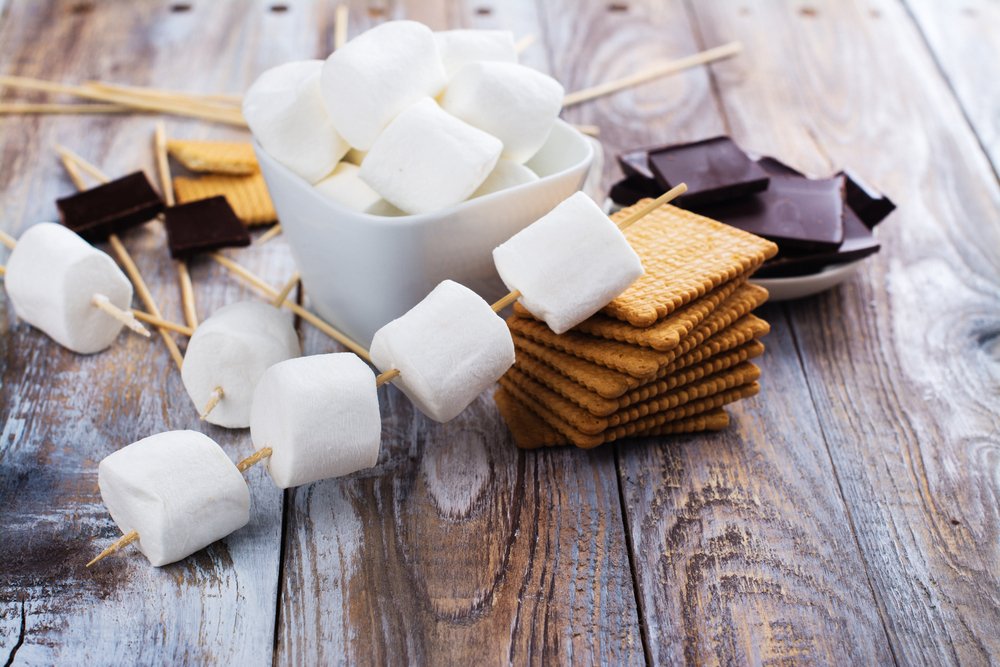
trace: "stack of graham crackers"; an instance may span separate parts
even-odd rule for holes
[[[767,299],[767,290],[747,283],[749,276],[778,250],[774,243],[699,215],[667,205],[646,216],[624,232],[643,262],[646,274],[599,313],[566,333],[557,335],[518,304],[508,321],[518,354],[514,367],[502,378],[494,398],[519,447],[532,448],[570,444],[587,448],[629,437],[717,430],[727,426],[730,418],[721,406],[757,394],[760,371],[750,360],[762,354],[765,346],[758,340],[769,332],[769,324],[751,313]],[[611,216],[618,222],[649,201],[644,200]]]

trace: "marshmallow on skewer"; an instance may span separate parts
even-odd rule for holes
[[[334,353],[297,358],[279,363],[268,369],[260,380],[254,394],[250,425],[252,442],[258,447],[272,450],[267,462],[268,471],[277,487],[286,488],[344,475],[376,465],[380,448],[381,424],[375,377],[371,370],[358,356],[351,353]]]
[[[458,29],[435,32],[434,35],[444,67],[449,77],[465,65],[472,62],[487,61],[518,62],[518,55],[512,33],[504,30],[483,30]]]
[[[386,201],[374,190],[358,177],[359,167],[348,162],[340,162],[331,174],[315,185],[316,189],[325,196],[348,208],[373,215],[392,216],[400,216],[406,214]]]
[[[131,283],[110,257],[92,246],[66,227],[53,223],[39,223],[24,232],[9,258],[5,283],[6,290],[18,316],[48,335],[58,343],[77,353],[90,354],[106,349],[115,340],[124,323],[105,312],[95,300],[108,303],[120,311],[129,312],[133,293]]]
[[[140,549],[154,566],[161,566],[180,560],[248,524],[250,500],[247,484],[237,468],[217,443],[203,434],[192,431],[170,431],[151,436],[126,446],[103,459],[99,466],[98,481],[102,498],[112,517],[123,533],[137,532]]]
[[[493,169],[502,149],[502,144],[498,139],[446,113],[431,98],[425,98],[396,117],[374,143],[361,165],[359,176],[385,199],[407,213],[417,214],[439,210],[466,200],[483,182]]]
[[[220,387],[223,395],[204,417],[207,422],[228,428],[244,428],[250,425],[251,405],[255,388],[262,375],[273,364],[302,355],[299,341],[293,326],[291,314],[263,302],[237,302],[219,309],[199,325],[189,342],[181,372],[182,379],[189,396],[200,411],[213,399],[213,393]]]
[[[330,55],[323,65],[321,79],[323,96],[334,126],[352,147],[362,150],[369,150],[383,129],[403,110],[423,97],[437,95],[444,87],[447,80],[433,32],[423,24],[413,21],[389,21],[364,32]]]
[[[340,159],[347,153],[349,146],[337,132],[326,110],[321,91],[320,76],[323,63],[317,60],[288,63],[265,71],[248,90],[243,101],[243,114],[255,138],[264,150],[292,171],[311,183],[316,183],[332,171]]]
[[[453,281],[447,280],[438,285],[427,297],[402,316],[385,325],[375,333],[370,350],[372,361],[382,372],[397,368],[401,374],[393,383],[404,392],[420,410],[436,421],[445,422],[454,418],[513,365],[515,356],[513,343],[507,324],[494,313],[490,305],[469,289]]]
[[[475,198],[527,183],[539,180],[537,174],[525,165],[508,160],[500,159],[493,170],[482,184],[473,194],[470,198]]]
[[[535,316],[545,321],[556,334],[563,333],[594,314],[622,292],[644,272],[639,258],[615,223],[584,193],[576,192],[540,219],[493,250],[493,257],[499,275],[509,289],[519,291],[521,303]]]
[[[440,99],[442,108],[462,120],[500,139],[503,143],[503,158],[522,163],[530,159],[546,142],[561,108],[564,91],[562,86],[552,78],[534,69],[514,63],[500,62],[474,62],[463,67],[452,77]]]

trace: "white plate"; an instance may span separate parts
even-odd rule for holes
[[[857,270],[864,259],[859,259],[852,262],[828,266],[817,273],[801,276],[769,278],[752,278],[751,283],[766,288],[769,293],[769,301],[783,301],[803,298],[814,295],[832,288],[849,279]]]

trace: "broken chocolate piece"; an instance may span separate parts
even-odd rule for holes
[[[745,154],[730,138],[724,136],[650,151],[648,157],[649,166],[664,192],[682,182],[687,184],[689,190],[677,199],[678,205],[685,207],[701,206],[740,198],[768,189],[769,175]]]
[[[698,213],[763,237],[778,243],[782,251],[794,250],[818,252],[829,252],[837,249],[844,239],[843,216],[844,208],[843,177],[824,179],[809,179],[798,176],[772,176],[768,190],[752,196],[713,205],[692,208]]]
[[[876,253],[880,247],[872,232],[849,207],[844,209],[844,241],[835,252],[798,254],[790,253],[782,253],[774,259],[768,261],[755,273],[756,277],[767,278],[797,276],[805,275],[817,272],[829,265],[840,264],[854,261]]]
[[[846,187],[846,197],[849,205],[855,212],[860,220],[870,229],[878,224],[896,208],[895,204],[887,197],[873,188],[852,171],[846,169],[841,172],[845,179]]]
[[[195,254],[219,249],[225,247],[249,246],[250,237],[246,227],[239,219],[223,195],[195,201],[168,208],[163,216],[168,238],[168,244],[171,256],[176,259],[189,257]]]
[[[623,206],[629,206],[642,199],[659,197],[663,193],[656,182],[647,180],[640,177],[630,176],[614,184],[609,191],[609,195],[612,201]]]
[[[635,177],[651,181],[655,181],[655,176],[649,167],[648,160],[649,149],[637,149],[626,153],[620,154],[617,159],[620,166],[626,177]]]
[[[128,228],[147,222],[163,210],[164,203],[142,171],[132,173],[96,187],[56,200],[62,223],[88,241],[95,242],[106,240],[113,233],[117,234]]]

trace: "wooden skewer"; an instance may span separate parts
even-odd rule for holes
[[[334,340],[340,343],[369,363],[370,357],[367,350],[311,312],[291,301],[285,300],[283,305],[300,317]],[[272,299],[276,298],[279,292],[247,269],[230,259],[218,253],[213,253],[209,256],[215,261]]]
[[[300,273],[296,271],[285,285],[281,289],[276,297],[272,301],[272,305],[278,308],[280,308],[286,300],[290,292],[301,279]]]
[[[349,7],[345,4],[341,4],[336,7],[335,17],[334,40],[334,49],[338,50],[344,46],[348,40]]]
[[[200,415],[200,418],[203,422],[225,396],[222,386],[218,386],[213,389],[207,402]]]
[[[401,375],[401,371],[397,369],[391,369],[382,373],[376,377],[376,387],[380,387],[390,382]]]
[[[276,223],[266,232],[261,235],[256,241],[257,246],[268,242],[282,233],[283,229],[280,223]]]
[[[193,93],[119,84],[97,81],[89,81],[84,84],[85,88],[115,93],[119,93],[154,99],[159,99],[195,105],[203,105],[207,108],[231,111],[242,104],[242,96],[238,95],[207,93]]]
[[[5,266],[1,265],[0,266],[0,276],[4,276],[6,272],[6,270]]]
[[[731,42],[726,44],[678,59],[658,64],[626,77],[567,94],[564,98],[563,103],[564,108],[603,96],[681,71],[688,68],[709,63],[734,56],[742,50],[741,42]]]
[[[92,305],[106,313],[121,323],[132,331],[148,338],[151,334],[134,316],[130,310],[123,310],[114,305],[107,296],[100,294],[93,294],[91,301]]]
[[[519,55],[529,48],[536,41],[537,37],[534,33],[529,33],[520,38],[515,44],[514,47],[515,52]]]
[[[173,207],[176,203],[174,195],[167,151],[167,141],[164,123],[160,120],[156,125],[154,132],[154,144],[157,168],[165,201],[168,207]],[[196,329],[199,323],[196,306],[193,285],[186,260],[175,260],[175,264],[181,295],[181,303],[186,324],[193,329]]]
[[[161,313],[133,259],[121,241],[117,234],[111,234],[107,239],[119,262],[131,280],[136,290],[147,310],[153,317],[162,318]],[[56,149],[60,156],[64,167],[78,189],[83,190],[88,189],[79,172],[80,168],[92,175],[98,180],[105,183],[111,180],[97,168],[72,151],[57,144]],[[183,358],[175,342],[165,328],[158,328],[170,355],[180,370],[183,362]]]
[[[201,105],[194,105],[185,102],[156,100],[131,94],[110,92],[87,87],[64,84],[26,77],[0,76],[0,86],[4,86],[60,94],[66,94],[78,97],[117,104],[144,111],[152,111],[192,117],[245,127],[245,122],[238,110],[214,109]]]
[[[15,248],[17,241],[13,237],[9,235],[4,231],[0,230],[0,242],[9,249],[13,250]]]
[[[140,536],[137,531],[133,530],[126,534],[104,550],[85,565],[88,568],[107,557],[138,540]],[[248,469],[262,460],[270,456],[273,451],[270,447],[264,447],[235,465],[241,474]]]
[[[640,219],[644,217],[656,209],[688,191],[686,184],[681,183],[658,197],[618,223],[619,229],[623,231]],[[491,307],[494,312],[499,312],[514,303],[521,295],[520,290],[514,290],[509,293],[496,302]]]
[[[136,111],[125,106],[114,104],[90,104],[52,103],[0,103],[0,114],[10,115],[19,114],[63,114],[68,115],[129,113]]]
[[[150,324],[158,328],[166,329],[183,335],[189,337],[193,336],[194,329],[159,317],[155,317],[148,313],[134,308],[131,313],[140,321]]]

